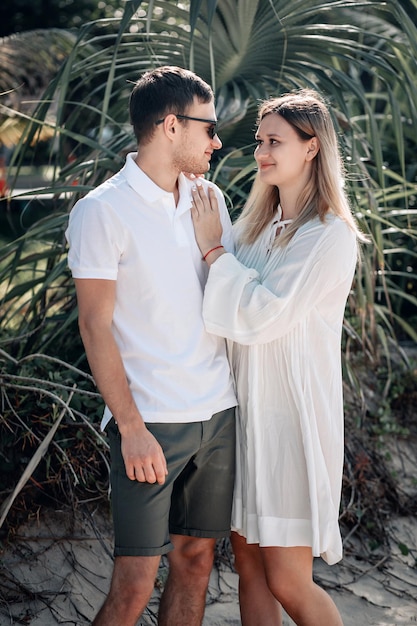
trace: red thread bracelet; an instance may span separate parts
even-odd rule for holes
[[[224,247],[223,245],[219,245],[209,250],[202,258],[203,261],[205,261],[208,255],[212,252],[219,249]]]

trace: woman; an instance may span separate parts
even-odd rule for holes
[[[243,212],[234,226],[236,256],[226,253],[220,242],[221,231],[215,195],[206,196],[198,182],[194,189],[192,215],[197,239],[204,261],[210,266],[203,311],[207,330],[227,338],[239,404],[237,481],[235,486],[232,541],[239,580],[241,614],[243,626],[276,626],[281,623],[279,602],[298,626],[341,626],[341,617],[331,598],[312,581],[313,557],[320,556],[331,565],[342,559],[342,544],[338,522],[343,460],[343,409],[340,346],[344,311],[356,265],[358,240],[364,240],[354,221],[343,186],[343,170],[334,127],[325,104],[316,92],[306,89],[264,102],[259,111],[255,155],[258,168],[257,176]]]

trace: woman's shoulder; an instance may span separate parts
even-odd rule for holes
[[[322,221],[318,216],[308,222],[302,225],[288,245],[289,249],[304,249],[305,253],[309,253],[316,258],[323,256],[327,258],[335,256],[337,258],[344,258],[356,255],[357,245],[356,241],[357,239],[356,234],[348,223],[338,216],[333,213],[328,213]]]
[[[324,225],[336,236],[350,240],[357,240],[357,234],[350,224],[346,220],[339,216],[331,212],[329,212],[325,217],[324,221]]]
[[[330,211],[321,220],[319,216],[315,217],[301,227],[300,230],[310,231],[312,230],[321,232],[324,237],[329,236],[333,237],[337,235],[355,239],[356,235],[350,225],[342,218],[334,213]]]

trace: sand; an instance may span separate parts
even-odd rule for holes
[[[54,626],[60,624],[83,626],[89,624],[104,599],[112,568],[112,549],[111,526],[103,514],[70,514],[58,511],[34,517],[21,528],[8,547],[2,550],[0,576],[0,625],[27,624],[34,626]],[[315,576],[318,582],[328,590],[341,612],[345,626],[400,626],[417,624],[417,521],[413,518],[398,518],[390,523],[391,544],[367,560],[358,559],[359,546],[350,547],[341,563],[330,567],[318,558],[315,564]],[[227,545],[223,545],[211,577],[203,626],[239,626],[240,622],[237,589],[237,576],[233,570]],[[159,591],[167,571],[166,561],[162,561],[154,594],[146,614],[138,624],[142,626],[156,624]],[[286,616],[283,624],[289,626],[294,623]]]

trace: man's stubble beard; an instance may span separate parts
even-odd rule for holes
[[[192,142],[186,142],[177,152],[173,157],[173,166],[180,172],[194,173],[196,175],[205,174],[209,170],[210,164],[203,153],[200,158],[195,154],[193,154],[192,146]]]

